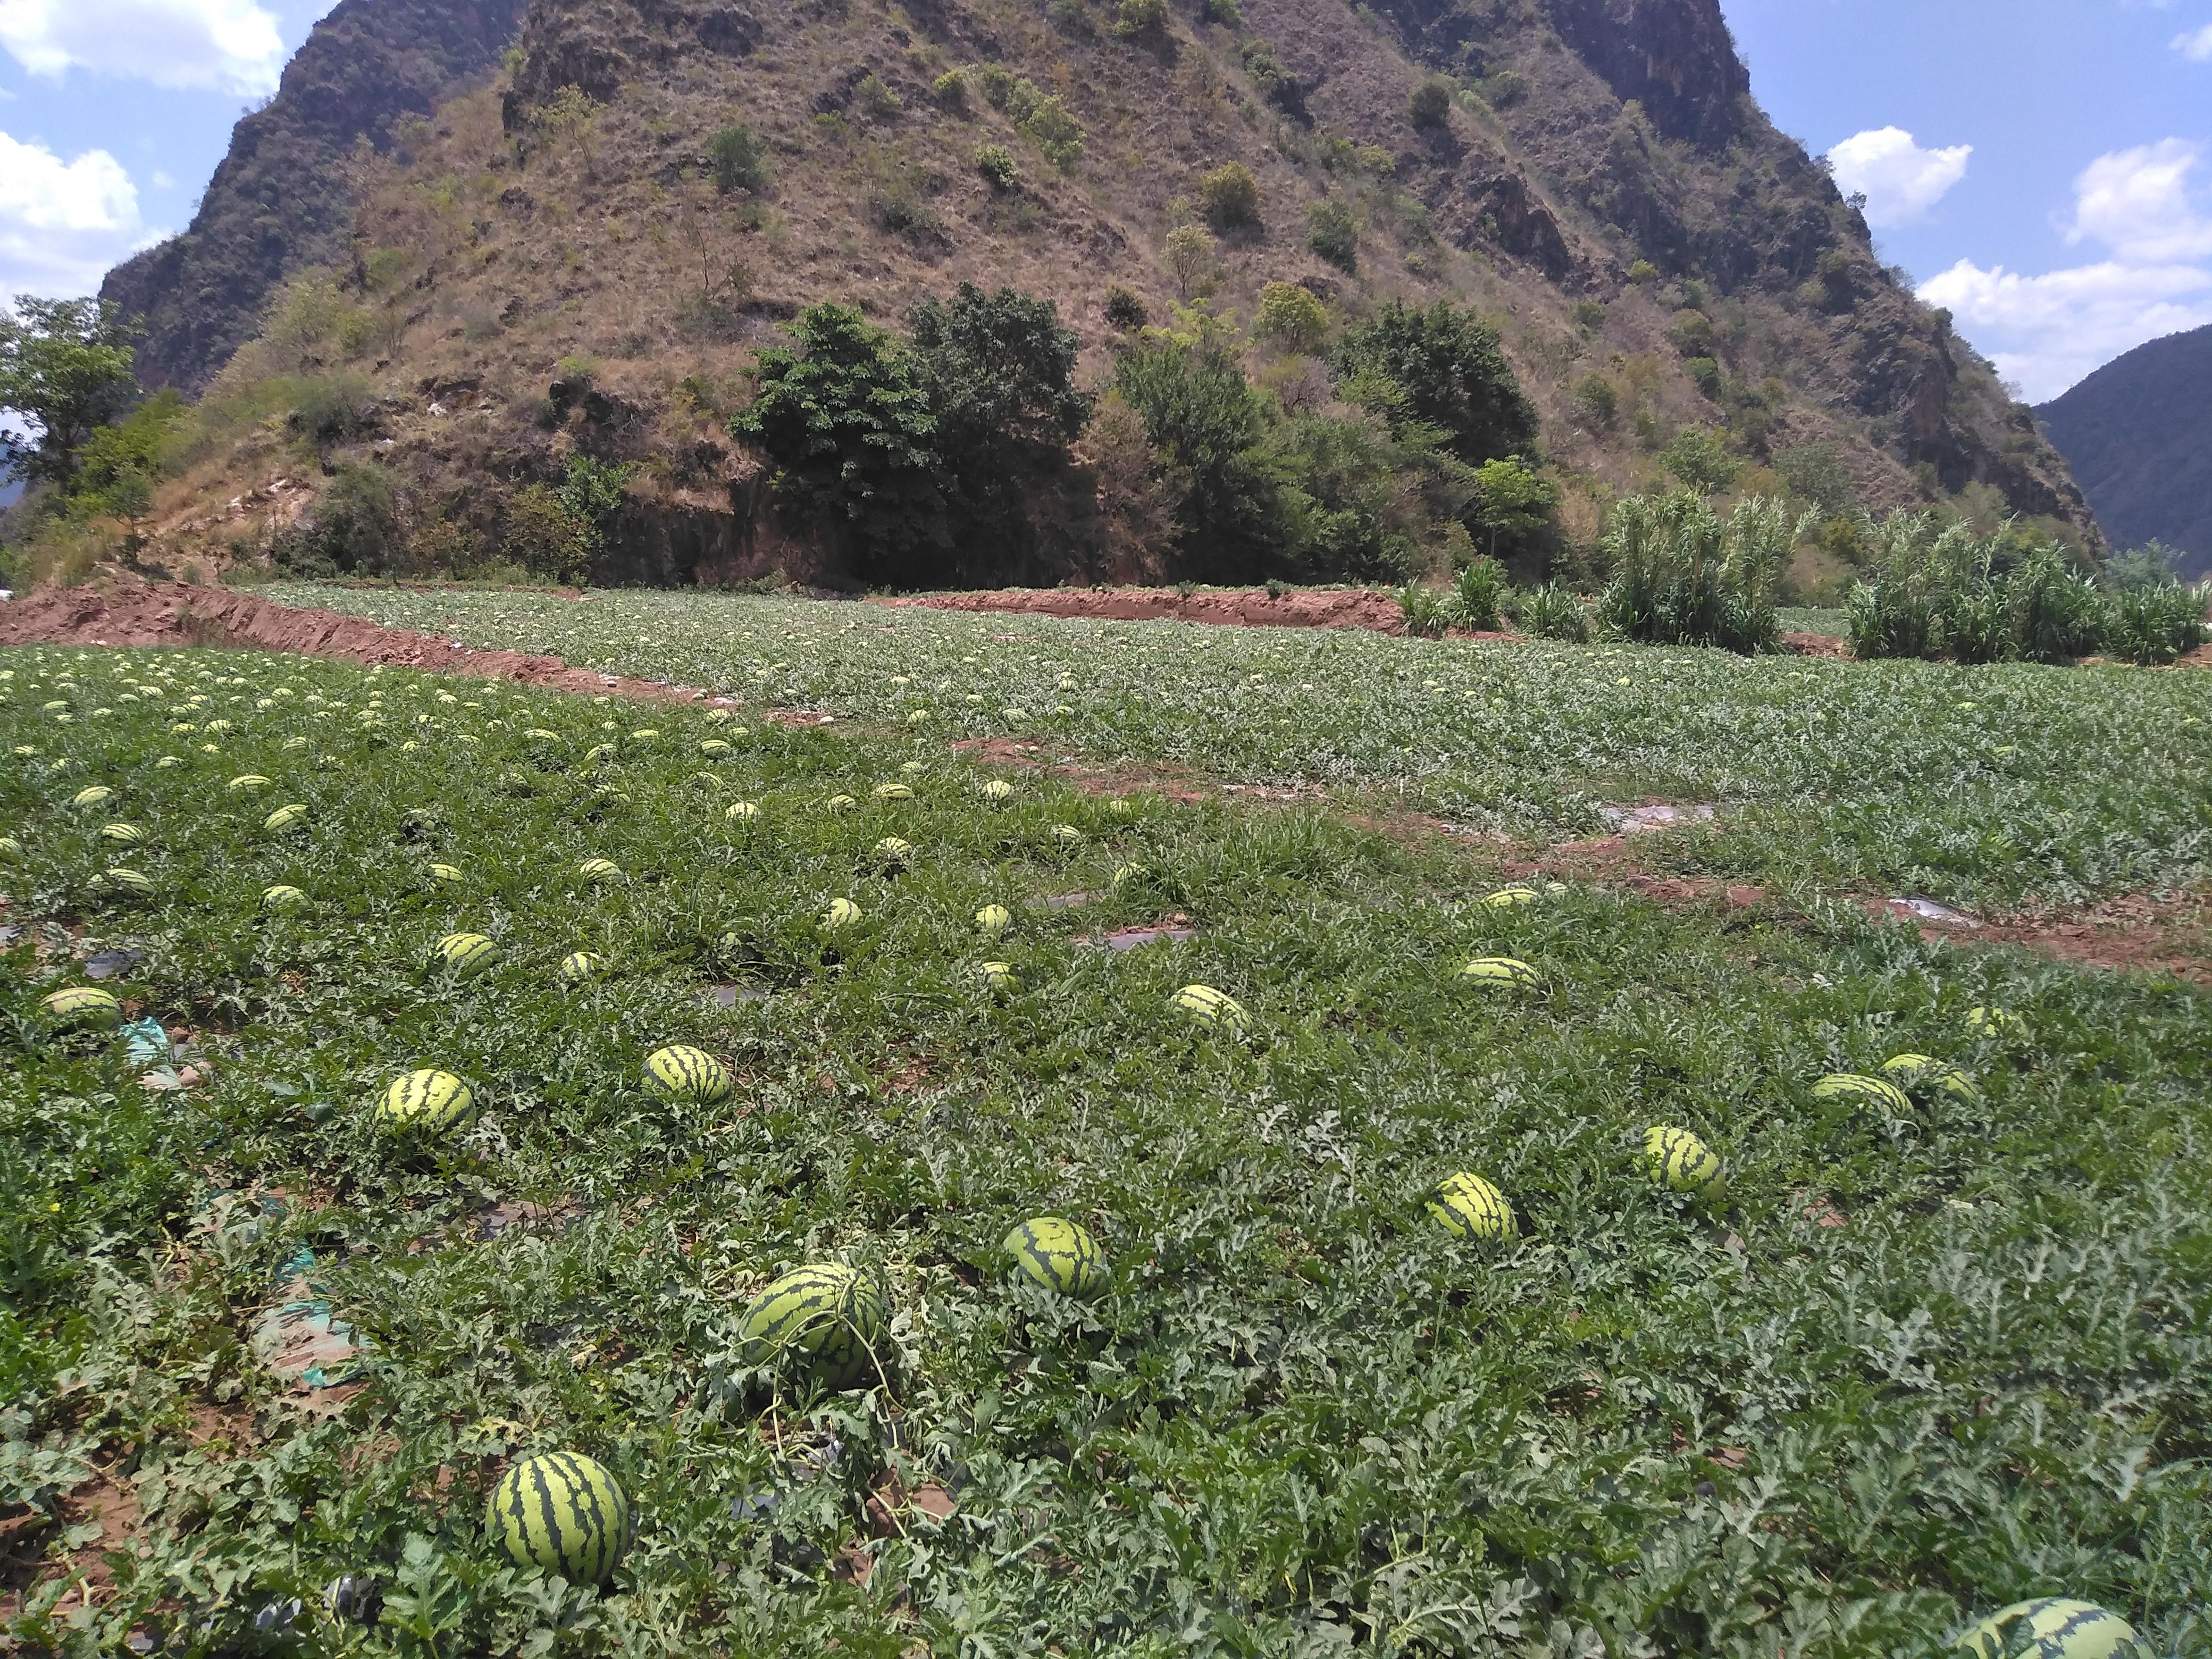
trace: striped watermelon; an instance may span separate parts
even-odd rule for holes
[[[978,972],[986,988],[994,993],[1008,994],[1018,988],[1018,981],[1012,963],[990,960],[981,964]]]
[[[13,836],[0,836],[0,858],[9,861],[19,861],[25,856],[25,849],[21,841]]]
[[[574,1453],[556,1452],[530,1455],[510,1466],[495,1486],[486,1511],[486,1530],[520,1568],[535,1567],[578,1583],[605,1583],[633,1539],[633,1517],[627,1497],[611,1473],[596,1461]]]
[[[1707,1198],[1717,1198],[1724,1189],[1722,1160],[1693,1132],[1676,1127],[1656,1124],[1647,1129],[1644,1144],[1646,1170],[1651,1180],[1672,1191]]]
[[[112,994],[98,987],[69,988],[52,993],[41,1000],[41,1009],[52,1022],[64,1028],[106,1029],[113,1027],[122,1018],[121,1004]]]
[[[116,822],[105,824],[99,832],[100,839],[117,845],[133,846],[142,844],[145,839],[144,832],[137,826],[125,823]]]
[[[1954,1645],[1955,1650],[1974,1655],[1976,1659],[2000,1659],[2000,1656],[2015,1656],[2017,1659],[2106,1659],[2136,1643],[2136,1632],[2124,1619],[2094,1603],[2063,1598],[2042,1598],[2008,1606],[1976,1625]]]
[[[442,936],[434,949],[439,961],[462,976],[472,976],[488,969],[500,959],[501,951],[495,942],[481,933],[465,932]]]
[[[1894,1055],[1882,1064],[1883,1076],[1909,1093],[1937,1088],[1966,1102],[1978,1100],[1980,1092],[1971,1078],[1954,1066],[1928,1055],[1909,1053]]]
[[[1233,999],[1216,988],[1201,984],[1191,984],[1176,993],[1170,1004],[1201,1026],[1223,1029],[1233,1032],[1242,1030],[1247,1018],[1244,1009]]]
[[[460,1127],[473,1115],[473,1092],[461,1079],[444,1071],[424,1069],[395,1079],[388,1086],[377,1108],[378,1121],[392,1129],[443,1134]]]
[[[726,819],[734,822],[749,823],[757,820],[760,815],[760,810],[757,804],[750,801],[740,801],[732,805],[725,812]]]
[[[1000,939],[1012,929],[1013,919],[1010,911],[1002,905],[994,903],[984,906],[975,914],[974,921],[979,932],[988,938]]]
[[[465,880],[464,873],[457,867],[446,863],[433,863],[428,867],[428,872],[433,879],[442,884],[457,884]]]
[[[1814,1099],[1844,1101],[1867,1106],[1878,1107],[1896,1114],[1911,1110],[1911,1099],[1893,1083],[1856,1073],[1834,1073],[1824,1078],[1810,1091]]]
[[[1110,1285],[1110,1267],[1104,1253],[1084,1227],[1061,1218],[1047,1216],[1023,1223],[1007,1235],[1002,1247],[1012,1257],[1018,1272],[1036,1285],[1084,1301],[1103,1294]]]
[[[670,1045],[654,1051],[647,1059],[646,1069],[648,1084],[671,1100],[710,1105],[727,1099],[734,1093],[734,1079],[726,1065],[705,1051],[691,1045]]]
[[[847,898],[841,897],[832,901],[823,918],[821,925],[824,931],[836,931],[857,924],[862,918],[862,912],[856,903]]]
[[[304,908],[310,902],[303,890],[294,885],[281,884],[266,888],[261,896],[262,908],[279,913]]]
[[[281,806],[268,815],[262,826],[264,833],[279,834],[287,832],[302,824],[308,814],[306,805],[295,803]]]
[[[911,843],[899,837],[886,837],[878,842],[873,850],[873,856],[878,865],[890,872],[902,871],[915,852]]]
[[[720,759],[727,757],[735,753],[732,745],[726,741],[720,738],[712,738],[702,741],[699,745],[700,752],[711,758]]]
[[[155,883],[143,872],[126,867],[115,867],[106,871],[99,879],[105,891],[118,898],[136,902],[149,902],[155,897],[158,890]]]
[[[858,804],[854,798],[848,794],[840,793],[832,796],[825,804],[827,810],[833,813],[841,813],[853,810]]]
[[[245,775],[230,779],[226,786],[227,791],[234,793],[255,792],[270,786],[271,781],[269,778],[257,775]]]
[[[559,973],[562,979],[569,982],[580,982],[595,977],[605,969],[604,957],[587,951],[577,951],[564,957],[560,965]]]
[[[904,801],[915,799],[915,792],[906,783],[887,782],[875,787],[871,793],[875,799],[885,801]]]
[[[1962,1023],[1970,1036],[1986,1040],[2019,1036],[2025,1034],[2025,1024],[2018,1015],[2002,1008],[1994,1006],[1977,1006],[1968,1010]]]
[[[878,1277],[842,1264],[828,1263],[801,1267],[775,1279],[751,1304],[740,1328],[740,1358],[752,1366],[789,1365],[803,1370],[826,1388],[848,1388],[867,1370],[872,1348],[882,1340],[889,1317],[886,1290]]]
[[[995,779],[988,781],[981,787],[981,793],[988,801],[1002,802],[1012,798],[1014,793],[1013,784],[1005,780]]]
[[[1479,1176],[1462,1171],[1446,1179],[1425,1205],[1428,1212],[1449,1231],[1459,1237],[1491,1241],[1510,1240],[1517,1235],[1517,1222],[1510,1204],[1495,1184]]]
[[[1513,988],[1534,987],[1540,982],[1536,971],[1526,962],[1513,957],[1497,957],[1477,958],[1470,961],[1461,969],[1458,977],[1463,982],[1488,988]]]
[[[603,884],[620,880],[622,873],[618,866],[606,858],[596,857],[583,861],[578,867],[578,875],[588,883]]]

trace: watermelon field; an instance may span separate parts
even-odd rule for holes
[[[2196,983],[1930,942],[1842,899],[1867,881],[1984,903],[2045,903],[2202,881],[2211,819],[2201,679],[2129,671],[1956,670],[984,618],[774,599],[317,592],[395,622],[723,693],[651,703],[225,650],[0,650],[0,1628],[15,1651],[63,1654],[1315,1656],[1836,1659],[1942,1654],[1984,1617],[2040,1597],[2098,1604],[2002,1621],[1977,1650],[2063,1659],[2212,1655],[2212,1008]],[[1650,795],[1721,804],[1712,828],[1646,838],[1659,866],[1756,875],[1796,901],[1670,908],[1600,880],[1509,882],[1506,842],[1373,828],[1378,796],[1530,841],[1601,828],[1601,805]],[[987,735],[1236,780],[1322,783],[1307,799],[1087,791],[953,743]]]
[[[1353,630],[1094,622],[699,592],[598,592],[581,602],[549,592],[292,586],[272,590],[280,600],[346,611],[480,647],[549,653],[580,665],[805,708],[902,723],[940,738],[1009,738],[1097,762],[1168,763],[1222,779],[1322,786],[1341,797],[1439,813],[1468,829],[1540,843],[1604,832],[1603,808],[1651,799],[1717,807],[1715,831],[1668,847],[1672,866],[1810,895],[1844,888],[1920,896],[1973,908],[2071,906],[2106,895],[2201,884],[2212,871],[2212,729],[2203,672],[1736,657],[1717,650],[1413,640]]]

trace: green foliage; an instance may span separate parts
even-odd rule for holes
[[[1480,630],[1495,630],[1500,623],[1500,606],[1510,587],[1504,568],[1491,556],[1480,556],[1469,562],[1457,574],[1452,594],[1454,620],[1458,625]]]
[[[132,351],[133,331],[112,305],[94,299],[54,300],[19,294],[11,308],[0,305],[0,406],[27,416],[39,427],[35,448],[0,447],[0,483],[16,476],[69,491],[74,485],[79,454],[97,430],[124,415],[137,395]]]
[[[1603,547],[1613,576],[1597,606],[1600,620],[1622,637],[1646,644],[1714,646],[1742,653],[1773,650],[1779,629],[1775,613],[1781,575],[1796,540],[1796,527],[1781,502],[1755,496],[1739,503],[1728,520],[1721,521],[1699,495],[1687,490],[1666,497],[1629,496],[1616,505]]]
[[[1510,596],[1504,607],[1517,628],[1528,635],[1584,644],[1591,637],[1589,610],[1577,594],[1555,580]]]
[[[1263,287],[1254,331],[1256,337],[1267,340],[1292,353],[1309,354],[1317,350],[1325,343],[1331,325],[1328,310],[1318,297],[1297,283],[1268,283]]]
[[[1401,575],[1414,560],[1411,532],[1419,527],[1407,501],[1403,471],[1408,461],[1382,422],[1371,416],[1342,417],[1306,410],[1273,426],[1253,453],[1260,470],[1274,483],[1277,520],[1274,556],[1270,561],[1308,579],[1385,579]]]
[[[950,112],[964,112],[968,106],[968,83],[963,72],[957,69],[946,71],[937,78],[932,88],[933,95],[939,106]]]
[[[629,465],[598,461],[581,453],[571,457],[558,495],[562,507],[586,529],[586,535],[593,554],[605,547],[607,530],[623,507],[626,487],[635,469]]]
[[[825,303],[806,308],[788,329],[793,345],[763,350],[757,358],[757,398],[729,422],[732,435],[759,444],[775,467],[777,490],[802,511],[833,526],[849,541],[857,569],[879,578],[924,548],[942,547],[946,537],[933,441],[937,426],[910,354],[887,332],[869,324],[857,307]]]
[[[1308,211],[1308,246],[1314,253],[1337,268],[1349,273],[1357,271],[1359,236],[1358,219],[1348,204],[1333,196],[1313,204]]]
[[[1395,595],[1403,617],[1406,633],[1413,638],[1441,638],[1453,622],[1453,607],[1449,596],[1411,580],[1398,589]]]
[[[1366,323],[1346,331],[1334,357],[1340,383],[1363,375],[1377,376],[1400,389],[1404,396],[1394,416],[1394,428],[1416,421],[1441,430],[1452,453],[1471,466],[1510,455],[1534,453],[1537,417],[1504,355],[1497,330],[1472,311],[1440,301],[1425,310],[1394,300]]]
[[[2196,674],[2147,675],[2116,665],[2062,673],[2021,664],[1976,668],[1646,648],[1618,642],[1583,650],[1420,644],[1352,629],[1230,629],[917,610],[881,611],[855,631],[851,605],[701,593],[614,592],[581,607],[549,595],[298,587],[285,596],[492,648],[550,653],[604,672],[745,696],[902,728],[921,708],[939,739],[1020,738],[1107,763],[1166,763],[1248,783],[1306,778],[1541,845],[1603,833],[1595,803],[1652,799],[1722,802],[1717,823],[1667,847],[1697,869],[1789,893],[1805,884],[1924,896],[1967,906],[2078,906],[2105,895],[2189,888],[2209,876],[2203,825],[2212,811],[2212,732]]]
[[[1164,38],[1169,26],[1170,15],[1166,0],[1118,0],[1112,32],[1118,39],[1155,41]]]
[[[1931,513],[1893,514],[1885,524],[1865,527],[1875,550],[1869,575],[1851,592],[1847,622],[1854,653],[1862,658],[1949,658],[1966,663],[2061,662],[2104,651],[2138,665],[2168,662],[2203,643],[2206,593],[2172,580],[2134,582],[2109,592],[2073,567],[2063,548],[2032,542],[2022,552],[2005,530],[1986,538]]]
[[[1516,455],[1486,462],[1474,471],[1476,491],[1469,517],[1483,536],[1492,556],[1516,557],[1540,551],[1560,500],[1556,487]]]
[[[581,587],[588,581],[601,538],[596,524],[565,502],[562,492],[541,483],[532,483],[516,491],[507,505],[507,527],[502,549],[506,560],[538,578]]]
[[[1781,476],[1794,497],[1832,517],[1849,514],[1855,502],[1855,488],[1834,447],[1829,444],[1806,445],[1783,451],[1774,458],[1774,470]]]
[[[1166,237],[1164,252],[1170,269],[1176,278],[1180,295],[1185,301],[1208,290],[1217,265],[1218,248],[1212,238],[1201,225],[1192,224],[1177,227]]]
[[[1672,444],[1657,454],[1658,462],[1686,489],[1701,495],[1720,495],[1730,489],[1742,471],[1743,461],[1717,434],[1695,428],[1683,428]]]
[[[1115,386],[1144,423],[1148,441],[1165,469],[1186,556],[1201,576],[1209,569],[1236,571],[1262,563],[1274,550],[1280,518],[1279,481],[1259,449],[1265,428],[1265,405],[1246,380],[1231,339],[1211,319],[1202,319],[1194,335],[1157,334],[1119,356]]]
[[[407,539],[397,508],[390,475],[380,465],[351,464],[340,466],[302,517],[276,538],[271,555],[279,570],[307,576],[353,575],[373,576],[401,574],[406,567]]]
[[[1140,296],[1124,285],[1116,284],[1110,286],[1103,307],[1104,319],[1113,328],[1126,332],[1144,327],[1150,320],[1149,312]]]
[[[1612,382],[1601,374],[1591,373],[1577,383],[1571,399],[1576,420],[1593,433],[1608,433],[1615,428],[1619,411],[1619,395]]]
[[[891,119],[903,109],[903,102],[896,91],[877,72],[870,71],[854,89],[854,100],[863,114],[874,120],[881,121]]]
[[[1260,216],[1260,198],[1257,182],[1251,172],[1242,161],[1230,161],[1201,174],[1199,185],[1199,207],[1201,216],[1218,232],[1258,227]]]
[[[1418,131],[1434,131],[1448,125],[1455,89],[1453,83],[1439,76],[1431,76],[1422,82],[1410,96],[1407,109],[1408,119]]]
[[[1073,172],[1084,152],[1086,134],[1060,97],[1043,95],[1030,82],[994,64],[982,65],[977,71],[987,101],[1006,114],[1021,133],[1062,173]]]
[[[94,513],[135,521],[149,510],[153,486],[167,472],[179,431],[191,418],[179,394],[173,388],[163,388],[114,422],[94,429],[82,447],[73,482],[72,511]]]
[[[1233,28],[1241,27],[1243,21],[1239,0],[1200,0],[1199,15],[1201,21]]]
[[[978,148],[973,160],[977,173],[994,191],[1002,192],[1013,189],[1019,181],[1019,169],[1012,155],[1002,145],[987,144]]]
[[[2143,546],[2116,553],[2108,558],[2100,577],[2106,586],[2118,592],[2142,587],[2170,586],[2180,582],[2182,554],[2155,538]]]
[[[349,371],[301,377],[290,384],[289,428],[314,447],[324,451],[362,435],[373,426],[372,389],[365,378]]]
[[[1656,281],[1659,274],[1656,267],[1647,260],[1638,258],[1632,263],[1626,274],[1628,281],[1635,286],[1647,286]]]
[[[742,123],[719,131],[710,141],[708,158],[717,191],[726,195],[741,190],[757,195],[767,192],[771,177],[768,144]]]
[[[915,377],[934,425],[929,438],[944,498],[962,528],[963,561],[948,571],[988,574],[994,558],[1011,558],[1020,547],[1030,498],[1066,465],[1068,448],[1089,420],[1092,401],[1073,386],[1081,340],[1060,323],[1055,304],[1001,288],[994,295],[963,282],[950,301],[927,301],[908,313]],[[915,569],[906,579],[916,582],[931,579],[928,570]]]

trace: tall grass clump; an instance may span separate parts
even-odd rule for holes
[[[1521,632],[1533,637],[1554,639],[1574,643],[1586,643],[1590,636],[1590,615],[1582,599],[1561,583],[1555,581],[1508,596],[1504,607]]]
[[[1613,576],[1598,603],[1599,619],[1613,633],[1643,644],[1715,646],[1745,654],[1773,650],[1778,637],[1777,611],[1781,575],[1795,541],[1798,526],[1780,501],[1754,495],[1740,503],[1724,522],[1695,492],[1686,490],[1662,497],[1632,496],[1619,502],[1603,545]]]

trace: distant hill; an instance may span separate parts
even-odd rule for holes
[[[2103,368],[2059,398],[2035,411],[2048,439],[2063,454],[2113,546],[2129,549],[2156,539],[2185,553],[2184,569],[2194,576],[2212,575],[2212,326],[2150,342]]]
[[[1050,298],[1081,341],[1083,383],[1103,385],[1135,317],[1165,325],[1187,297],[1249,327],[1268,283],[1304,284],[1346,327],[1395,301],[1471,304],[1492,319],[1540,422],[1567,534],[1587,543],[1620,495],[1665,483],[1658,456],[1686,428],[1718,433],[1768,489],[1808,466],[1876,512],[1977,493],[2096,542],[2087,501],[1993,369],[1878,259],[1863,219],[1820,166],[1760,112],[1716,0],[915,0],[896,6],[775,0],[346,0],[313,33],[269,107],[246,118],[191,230],[113,272],[105,294],[147,323],[141,374],[197,392],[223,371],[218,404],[250,412],[273,378],[308,376],[355,399],[320,459],[375,465],[425,541],[498,548],[575,452],[634,469],[599,573],[611,580],[757,573],[779,544],[760,458],[730,442],[726,421],[750,398],[754,353],[808,304],[850,300],[889,325],[964,280]],[[207,535],[226,547],[240,534],[226,504],[283,470],[251,421],[237,455],[194,474]],[[1259,342],[1249,362],[1286,412],[1328,400],[1328,377]],[[1056,508],[1045,514],[1025,579],[1090,574],[1097,560]],[[1076,507],[1140,515],[1144,495],[1089,448]],[[256,340],[283,284],[314,267],[329,277]],[[1208,179],[1227,167],[1247,197],[1235,214],[1204,207]],[[1221,232],[1178,255],[1170,245],[1202,209]]]

